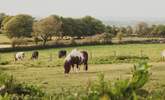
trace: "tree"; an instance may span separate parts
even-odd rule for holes
[[[126,29],[126,33],[129,35],[133,34],[133,30],[131,26],[127,26]]]
[[[121,31],[124,35],[125,34],[127,33],[127,29],[124,27],[120,27],[119,31],[120,29],[120,33]]]
[[[79,38],[79,37],[84,36],[89,36],[102,33],[105,31],[105,26],[101,21],[90,16],[86,16],[86,17],[76,19],[70,18],[62,18],[62,32],[63,36],[73,36],[71,37],[75,36]]]
[[[152,35],[155,36],[164,37],[165,35],[165,25],[155,25],[157,26],[152,26],[152,30],[153,29],[151,32]]]
[[[72,37],[77,36],[78,38],[82,36],[85,36],[85,23],[80,19],[66,18],[62,18],[62,22],[63,22],[62,26],[62,30],[63,36],[71,36]]]
[[[42,37],[41,38],[43,41],[43,45],[45,45],[49,37],[52,37],[53,35],[57,35],[59,30],[60,30],[61,26],[62,23],[60,19],[59,19],[54,16],[50,16],[48,17],[47,17],[43,19],[39,20],[41,21],[34,22],[33,27],[33,33],[34,33],[33,35],[38,37]]]
[[[73,34],[73,30],[74,24],[73,26],[74,20],[73,18],[63,18],[62,16],[61,20],[62,18],[62,27],[61,25],[62,36],[73,36],[74,32]]]
[[[112,27],[113,26],[107,25],[105,28],[105,32],[111,34],[113,34]]]
[[[84,21],[85,27],[84,29],[86,36],[89,36],[102,33],[105,31],[105,26],[101,21],[90,16],[85,16],[87,17],[82,18],[83,23]]]
[[[5,15],[6,17],[5,13],[0,13],[0,28],[1,30],[1,26],[3,19],[4,21]]]
[[[116,37],[117,37],[119,43],[121,43],[123,37],[123,33],[121,32],[122,31],[118,32]]]
[[[17,15],[13,17],[8,21],[6,22],[4,26],[4,30],[7,35],[9,38],[18,37],[18,38],[21,37],[27,37],[31,36],[32,28],[33,19],[30,15],[20,14],[21,15]]]
[[[135,33],[139,35],[147,35],[148,31],[149,33],[149,28],[147,23],[143,22],[138,22],[135,26]]]
[[[4,30],[4,25],[14,16],[5,16],[1,24],[1,30]]]
[[[119,28],[114,25],[112,27],[112,33],[115,37],[117,34],[120,30]]]

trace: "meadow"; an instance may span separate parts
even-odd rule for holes
[[[39,60],[35,61],[33,61],[29,60],[31,55],[31,51],[29,51],[25,52],[26,56],[24,61],[14,62],[14,56],[15,52],[7,53],[1,53],[0,56],[1,61],[7,62],[5,63],[1,63],[0,68],[5,72],[9,74],[14,76],[19,81],[37,85],[46,92],[51,93],[62,91],[62,88],[67,89],[73,89],[73,87],[76,87],[76,89],[80,89],[81,86],[85,86],[88,82],[96,79],[98,74],[98,73],[103,72],[105,75],[105,79],[113,81],[117,79],[125,79],[129,78],[131,73],[131,69],[133,68],[133,64],[135,64],[139,59],[124,59],[117,60],[119,59],[113,59],[113,57],[123,56],[125,57],[130,56],[134,56],[139,57],[144,56],[149,58],[147,61],[152,65],[151,72],[150,81],[146,84],[144,88],[148,90],[152,90],[160,88],[160,89],[165,87],[165,64],[161,59],[161,51],[165,48],[165,44],[127,44],[125,45],[107,45],[85,46],[78,47],[58,48],[42,50],[39,50]],[[81,67],[81,71],[76,73],[71,71],[71,74],[67,77],[64,75],[63,62],[64,59],[59,59],[57,55],[58,55],[58,51],[62,49],[66,49],[69,53],[72,49],[76,48],[80,50],[84,50],[88,51],[89,55],[89,71],[85,73],[82,69],[82,65]]]

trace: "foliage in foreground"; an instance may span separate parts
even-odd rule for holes
[[[0,75],[0,100],[24,100],[25,98],[42,98],[40,97],[44,96],[44,92],[42,91],[41,90],[39,87],[33,85],[29,85],[24,83],[20,83],[16,81],[13,77],[14,76],[10,76],[5,73],[4,74],[1,70]],[[26,99],[28,100],[30,99]]]
[[[130,79],[122,80],[116,79],[118,80],[113,81],[109,81],[104,78],[104,74],[99,74],[98,78],[99,79],[94,82],[89,81],[86,87],[79,87],[81,88],[80,90],[76,90],[76,88],[75,88],[68,90],[62,89],[62,91],[57,93],[47,94],[42,91],[38,88],[34,86],[23,84],[21,84],[13,80],[13,78],[3,73],[0,74],[0,86],[2,86],[6,88],[2,91],[0,91],[1,94],[0,99],[3,100],[52,100],[139,100],[137,99],[144,100],[155,100],[155,98],[159,100],[160,98],[160,100],[165,97],[165,88],[164,90],[156,91],[151,91],[150,93],[143,89],[141,88],[148,82],[150,74],[149,71],[150,65],[149,65],[145,62],[141,62],[133,66],[132,75]]]
[[[137,95],[137,91],[143,87],[148,80],[149,78],[149,70],[150,66],[145,62],[142,62],[134,66],[134,68],[132,72],[132,76],[131,79],[123,80],[117,80],[112,82],[108,81],[106,81],[103,74],[100,74],[97,81],[93,83],[89,82],[89,83],[86,89],[82,92],[83,91],[75,92],[71,93],[73,92],[62,93],[58,94],[58,100],[61,100],[62,98],[65,100],[136,100],[141,96]]]

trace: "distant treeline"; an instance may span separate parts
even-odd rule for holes
[[[47,41],[52,39],[53,35],[62,39],[65,36],[81,38],[81,37],[92,36],[98,34],[106,33],[111,35],[112,37],[114,36],[118,36],[119,40],[122,39],[122,36],[132,36],[151,37],[155,36],[160,37],[164,37],[165,35],[165,25],[154,25],[150,26],[146,23],[144,22],[140,22],[133,26],[122,27],[118,27],[113,25],[106,25],[100,20],[90,16],[86,16],[81,18],[68,18],[56,15],[51,15],[47,17],[40,19],[35,18],[30,15],[25,14],[21,14],[13,16],[7,15],[3,13],[0,13],[0,33],[5,34],[11,39],[15,38],[26,37],[33,37],[37,45],[38,39],[42,40],[44,45],[45,45]]]

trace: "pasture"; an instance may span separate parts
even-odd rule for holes
[[[77,89],[81,89],[78,87],[86,85],[90,80],[95,80],[99,72],[103,72],[105,74],[105,78],[109,80],[112,80],[129,78],[131,73],[131,68],[133,67],[134,61],[127,61],[127,59],[123,61],[111,61],[111,56],[145,56],[149,57],[148,63],[152,65],[150,81],[143,87],[149,90],[151,89],[155,89],[165,87],[165,63],[161,61],[161,55],[160,55],[162,50],[165,49],[165,44],[129,44],[127,45],[104,45],[90,46],[86,46],[76,47],[80,50],[87,50],[89,54],[89,72],[84,72],[81,65],[81,71],[77,73],[71,71],[71,73],[68,77],[64,76],[63,61],[65,59],[59,59],[57,55],[59,50],[64,49],[68,50],[66,51],[71,51],[74,47],[64,48],[57,48],[53,49],[39,50],[39,60],[35,61],[33,61],[29,60],[31,55],[31,51],[25,52],[25,57],[26,59],[24,61],[14,62],[14,52],[10,53],[2,53],[0,54],[1,60],[6,61],[8,61],[8,63],[3,65],[0,65],[1,70],[2,70],[14,76],[19,81],[37,85],[43,89],[47,92],[51,93],[53,92],[57,92],[61,90],[61,88],[70,89],[72,89],[72,87],[77,87]]]

